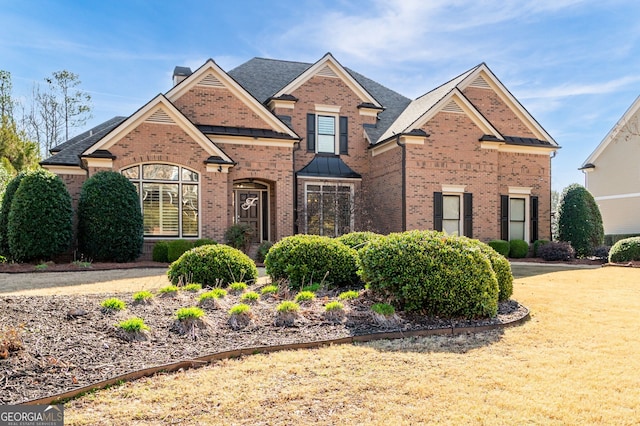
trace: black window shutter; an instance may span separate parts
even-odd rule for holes
[[[434,192],[434,230],[438,231],[442,231],[443,227],[443,196],[442,192]]]
[[[344,155],[348,154],[348,117],[344,116],[339,116],[339,153]]]
[[[463,235],[470,238],[473,238],[473,200],[472,193],[463,193],[463,207],[464,211],[463,220]]]
[[[509,241],[509,195],[501,195],[500,210],[500,239]]]
[[[535,242],[539,238],[538,231],[538,209],[539,211],[538,204],[538,196],[530,196],[530,234],[531,242]]]
[[[307,114],[307,150],[315,153],[316,141],[316,118],[315,114]]]

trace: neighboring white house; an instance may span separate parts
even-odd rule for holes
[[[640,95],[593,152],[585,161],[580,169],[585,173],[585,186],[594,197],[600,209],[603,221],[605,235],[634,234],[640,234]]]

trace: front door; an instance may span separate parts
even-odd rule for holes
[[[257,190],[245,189],[238,189],[235,191],[236,195],[235,205],[236,209],[236,223],[241,224],[245,224],[252,228],[253,230],[252,242],[257,243],[261,242],[262,231],[261,226],[262,221],[261,217],[262,209],[262,192]]]

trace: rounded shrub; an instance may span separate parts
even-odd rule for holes
[[[609,262],[623,262],[640,260],[640,237],[632,237],[617,241],[611,248],[609,254]]]
[[[199,247],[205,245],[214,245],[218,243],[215,240],[207,238],[200,238],[202,239],[198,239],[193,242],[192,247]]]
[[[466,237],[459,237],[467,242],[466,243],[478,248],[487,256],[496,275],[499,289],[498,299],[500,302],[508,300],[511,296],[513,292],[513,276],[510,262],[501,254],[487,244],[483,243],[478,240],[470,239]]]
[[[271,277],[274,282],[283,279],[288,279],[291,288],[297,289],[309,283],[322,280],[334,286],[343,286],[352,284],[358,281],[357,270],[357,262],[358,254],[355,250],[332,238],[313,235],[295,235],[283,239],[275,244],[269,251],[265,260],[266,271]]]
[[[160,241],[155,243],[153,248],[152,255],[152,260],[156,262],[160,262],[167,263],[168,261],[168,245],[169,245],[167,241]]]
[[[216,244],[218,245],[206,245],[194,248],[186,252],[177,260],[170,265],[168,273],[169,280],[175,284],[179,282],[199,282],[205,287],[231,283],[241,280],[248,281],[256,280],[258,276],[257,268],[254,262],[245,254],[238,250],[226,245]]]
[[[579,184],[572,184],[564,189],[558,210],[558,240],[569,242],[575,250],[578,257],[583,257],[590,256],[594,248],[603,244],[604,238],[604,233],[601,215],[595,200],[589,191]]]
[[[411,231],[402,233],[395,233],[372,241],[360,251],[361,276],[372,292],[379,295],[393,303],[397,308],[408,311],[419,311],[434,315],[450,317],[489,317],[496,316],[499,290],[498,282],[488,257],[477,245],[462,237],[448,236],[443,233],[434,231]]]
[[[337,240],[348,246],[357,250],[361,248],[373,239],[377,238],[382,237],[382,235],[369,231],[362,231],[358,232],[353,232],[337,237]]]
[[[12,201],[15,194],[25,173],[21,172],[8,182],[3,195],[2,201],[2,205],[0,208],[0,254],[7,256],[9,255],[8,226],[8,219]]]
[[[510,245],[509,241],[501,240],[493,240],[487,243],[487,244],[497,252],[503,256],[508,258],[510,250]]]
[[[111,171],[101,171],[92,176],[83,184],[78,204],[78,248],[86,257],[96,261],[104,261],[127,262],[135,260],[142,253],[144,229],[139,197],[136,188],[126,177],[119,173]]]
[[[539,249],[541,246],[550,242],[549,240],[536,240],[533,245],[533,256],[535,257],[539,257]]]
[[[168,242],[167,257],[169,262],[174,262],[183,254],[194,247],[192,241],[181,239],[173,240]]]
[[[552,241],[543,245],[538,248],[538,256],[546,261],[567,261],[573,259],[575,256],[575,251],[571,245],[567,242],[561,241]]]
[[[527,242],[519,239],[509,241],[509,246],[510,244],[509,257],[512,258],[524,258],[528,255],[529,246]]]
[[[48,259],[69,249],[73,236],[73,213],[71,196],[62,180],[54,174],[48,171],[41,169],[26,174],[22,179],[15,193],[12,201],[8,219],[8,233],[9,251],[12,257],[18,261],[41,260]]]

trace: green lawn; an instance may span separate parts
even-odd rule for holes
[[[347,345],[253,356],[221,362],[204,368],[139,380],[89,395],[67,403],[65,413],[66,424],[144,424],[305,425],[369,424],[376,425],[468,424],[507,425],[589,424],[628,425],[640,423],[640,341],[637,334],[640,321],[640,269],[606,267],[599,269],[519,272],[516,266],[514,298],[531,308],[531,320],[519,327],[467,336],[425,338],[375,342],[364,345]]]

